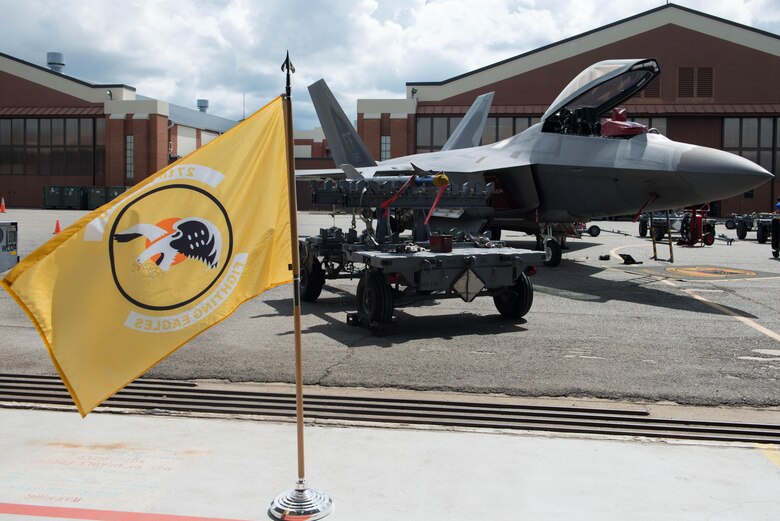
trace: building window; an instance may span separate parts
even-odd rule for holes
[[[660,86],[660,77],[656,76],[640,93],[640,97],[647,98],[657,98],[661,97]]]
[[[486,122],[481,141],[481,145],[486,145],[509,138],[522,132],[531,126],[539,122],[541,118],[535,117],[522,116],[520,117],[488,117]]]
[[[462,120],[462,116],[452,117],[430,117],[422,116],[417,118],[417,153],[438,151],[452,134]],[[484,145],[494,143],[520,133],[540,121],[540,117],[532,117],[526,116],[508,117],[487,117],[480,145]],[[446,134],[442,133],[446,122]],[[433,131],[436,126],[436,132]]]
[[[663,117],[643,118],[631,118],[632,121],[639,123],[646,126],[649,129],[655,128],[662,135],[666,135],[667,131],[667,119]]]
[[[126,138],[125,154],[126,158],[126,172],[125,177],[129,180],[134,178],[134,135],[127,135]]]
[[[382,161],[387,160],[391,158],[391,136],[380,136],[380,160]]]
[[[696,96],[708,98],[713,96],[713,69],[710,67],[697,68]]]
[[[431,152],[440,150],[457,125],[463,117],[417,117],[417,153]]]
[[[678,68],[678,97],[693,97],[694,87],[694,70],[692,67]]]
[[[713,97],[714,83],[714,75],[712,67],[684,67],[678,69],[678,89],[677,96],[680,98],[691,98],[696,97],[705,98],[709,98]]]
[[[723,149],[751,160],[771,172],[778,170],[772,168],[777,160],[778,152],[780,148],[780,136],[776,136],[777,118],[724,118],[723,125]],[[744,198],[753,198],[753,191],[744,194]]]
[[[89,118],[11,118],[0,120],[0,174],[31,175],[56,175],[93,176],[97,170],[105,171],[105,120]],[[102,155],[96,157],[96,151]]]

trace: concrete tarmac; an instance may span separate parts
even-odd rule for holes
[[[370,519],[380,521],[467,520],[474,519],[615,521],[662,520],[691,521],[776,520],[780,511],[780,451],[777,446],[678,443],[638,439],[535,435],[515,432],[312,425],[306,428],[306,475],[309,486],[327,493],[334,500],[335,510],[327,519],[350,521]],[[291,489],[297,477],[295,424],[232,419],[93,414],[82,420],[76,412],[1,408],[0,413],[0,519],[163,521],[243,521],[267,519],[266,512],[274,497]]]

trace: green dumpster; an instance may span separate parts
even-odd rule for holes
[[[59,186],[44,186],[43,190],[44,202],[44,208],[49,209],[53,209],[61,207],[61,196],[63,187]]]
[[[93,186],[88,188],[87,193],[87,209],[92,210],[97,208],[101,206],[107,202],[107,191],[106,187],[97,187]]]
[[[126,191],[128,187],[122,186],[112,186],[107,188],[107,201],[111,201]]]
[[[85,205],[85,193],[81,186],[66,186],[62,187],[60,203],[60,208],[73,209],[83,209]]]

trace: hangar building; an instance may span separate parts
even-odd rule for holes
[[[0,193],[9,205],[16,207],[43,207],[45,186],[108,187],[123,187],[133,185],[180,157],[207,143],[237,123],[207,113],[208,100],[198,100],[199,110],[179,106],[136,94],[135,88],[121,84],[96,84],[83,81],[63,73],[64,60],[62,53],[47,53],[48,68],[31,63],[0,53]]]
[[[492,143],[518,133],[534,124],[568,82],[589,65],[606,59],[629,58],[657,58],[662,74],[637,96],[625,104],[629,118],[655,128],[673,140],[722,149],[747,157],[776,175],[780,170],[780,87],[780,36],[673,4],[669,4],[617,22],[449,79],[427,82],[407,82],[405,99],[362,99],[357,102],[358,130],[375,158],[382,159],[439,150],[476,97],[491,90],[496,93],[481,144]],[[780,196],[780,183],[773,180],[753,190],[716,203],[713,208],[718,215],[773,210],[776,198]]]

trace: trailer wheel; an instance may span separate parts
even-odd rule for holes
[[[390,286],[387,283],[383,275],[377,272],[367,271],[361,278],[357,288],[357,308],[361,323],[365,325],[369,325],[373,323],[383,323],[390,322],[393,314],[393,300]]]
[[[648,232],[648,225],[646,221],[644,221],[640,220],[639,225],[639,236],[642,237],[646,237]]]
[[[725,224],[725,227],[730,230],[735,229],[736,227],[735,221],[732,219],[727,219],[724,224]]]
[[[587,231],[590,236],[595,237],[599,236],[600,232],[601,232],[600,227],[596,225],[593,225],[589,227]]]
[[[315,302],[320,295],[325,281],[325,276],[320,261],[315,259],[310,269],[306,267],[306,263],[303,264],[300,275],[300,291],[302,300],[308,302]]]
[[[526,315],[532,306],[533,300],[533,286],[531,281],[527,274],[522,273],[513,286],[506,288],[493,296],[494,303],[498,311],[504,318],[511,319],[517,319]]]
[[[702,239],[704,244],[707,246],[711,246],[714,244],[715,240],[715,236],[711,233],[707,232],[709,233],[705,233]]]
[[[554,267],[559,265],[561,261],[562,251],[561,245],[554,239],[547,239],[545,242],[545,256],[544,265],[550,267]]]
[[[766,243],[769,233],[768,227],[759,224],[756,231],[757,233],[757,241],[762,244]]]
[[[736,229],[736,234],[738,239],[743,240],[747,237],[747,233],[748,229],[747,225],[743,222],[741,222],[737,224]]]

